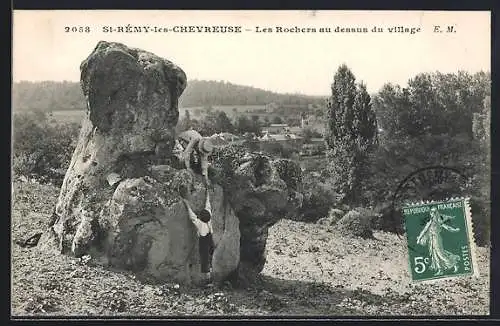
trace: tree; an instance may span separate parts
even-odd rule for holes
[[[354,104],[353,135],[359,143],[358,146],[362,151],[368,150],[371,146],[375,144],[377,140],[377,124],[375,112],[373,111],[371,103],[371,98],[367,91],[365,84],[361,83],[358,86]]]
[[[179,120],[178,125],[177,124],[179,130],[182,131],[190,129],[191,125],[191,119],[189,110],[186,110],[184,116]]]
[[[303,131],[303,135],[304,143],[311,143],[311,139],[314,138],[322,138],[322,135],[318,132],[316,130],[309,128],[305,128]]]
[[[243,115],[239,117],[238,118],[236,122],[236,129],[239,134],[243,134],[247,132],[251,132],[251,121],[244,115]]]
[[[277,116],[275,116],[272,121],[272,124],[283,124],[283,119],[282,121],[281,117]]]
[[[237,119],[236,124],[236,129],[239,134],[243,134],[247,132],[254,133],[257,135],[261,135],[261,127],[258,116],[254,115],[255,116],[252,116],[251,120],[247,118],[249,117],[243,116],[241,116]]]
[[[346,65],[342,65],[336,72],[332,86],[332,95],[328,103],[327,126],[326,142],[329,149],[327,153],[329,161],[328,171],[335,188],[346,203],[359,203],[361,194],[361,183],[368,154],[373,148],[376,142],[377,133],[377,126],[374,112],[371,105],[371,99],[364,84],[356,84],[355,76]]]
[[[287,117],[286,118],[285,123],[289,125],[290,126],[299,126],[301,122],[300,117],[296,116],[289,116]]]
[[[319,118],[323,118],[325,114],[325,113],[324,109],[320,108],[316,109],[315,109],[313,114],[314,114],[315,117]]]
[[[64,171],[69,165],[75,146],[74,142],[77,137],[81,126],[77,123],[66,122],[50,123],[39,113],[30,112],[32,113],[16,113],[13,117],[13,162],[12,169],[15,174],[34,177],[41,181],[50,181],[60,186],[64,176],[56,171]]]
[[[207,113],[208,114],[213,113],[214,111],[213,107],[211,106],[205,106],[204,109]]]
[[[224,111],[218,111],[216,114],[216,128],[218,133],[223,132],[228,132],[233,133],[234,131],[234,127],[231,121]]]
[[[229,132],[231,133],[234,132],[234,127],[230,120],[227,116],[224,111],[216,111],[208,114],[201,124],[199,132],[204,136],[210,136],[214,134],[214,133]]]
[[[398,85],[393,85],[389,83],[384,85],[378,93],[373,99],[373,107],[376,114],[378,127],[381,129],[380,138],[381,143],[385,143],[386,139],[389,140],[397,138],[405,137],[406,129],[401,124],[406,119],[406,115],[410,110],[409,94],[407,89],[403,89]]]
[[[432,74],[426,73],[420,74],[409,80],[407,88],[402,88],[397,85],[385,84],[375,97],[373,103],[379,125],[382,130],[381,139],[382,143],[395,139],[421,137],[427,134],[455,136],[466,133],[472,139],[474,135],[473,128],[474,114],[482,112],[483,102],[490,89],[489,74],[482,72],[471,75],[465,72],[459,72],[455,74],[443,74],[438,72]]]
[[[479,140],[485,143],[485,145],[489,146],[490,136],[490,126],[491,104],[491,97],[487,96],[484,100],[483,108],[480,112],[474,113],[473,120],[473,130],[474,138]]]
[[[484,239],[488,237],[489,223],[490,179],[489,149],[490,131],[489,114],[491,109],[489,105],[490,77],[488,73],[481,72],[471,75],[467,73],[443,74],[438,72],[430,74],[420,74],[409,80],[407,88],[403,88],[397,85],[385,84],[375,97],[372,105],[377,115],[377,122],[381,130],[380,144],[366,166],[369,170],[364,183],[365,187],[364,198],[369,198],[371,203],[388,203],[397,184],[416,169],[428,166],[447,166],[456,168],[472,179],[463,193],[471,197],[471,204],[477,212],[473,216],[478,237]],[[463,191],[455,187],[447,193],[441,193],[442,198],[458,195],[454,191]],[[424,192],[418,200],[430,200]],[[436,184],[432,191],[445,186]]]
[[[356,94],[356,90],[355,77],[346,65],[341,65],[334,77],[334,81],[331,88],[332,94],[328,102],[327,127],[327,136],[326,138],[327,144],[330,149],[334,149],[337,142],[341,143],[346,141],[351,138],[351,132],[353,121],[353,107]]]
[[[179,133],[183,131],[192,129],[197,130],[199,130],[200,126],[198,120],[190,118],[190,111],[186,110],[184,117],[180,119],[176,127],[176,132]]]
[[[251,127],[252,131],[251,132],[255,133],[257,135],[261,135],[262,133],[262,125],[260,121],[259,116],[255,115],[254,114],[251,118]]]

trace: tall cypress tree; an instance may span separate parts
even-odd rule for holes
[[[377,125],[376,116],[374,110],[372,109],[371,98],[367,91],[365,83],[360,83],[357,88],[357,92],[354,104],[354,112],[352,137],[357,140],[360,150],[365,151],[369,150],[371,146],[375,144],[377,140]]]
[[[358,203],[360,199],[360,192],[363,173],[363,166],[366,162],[366,156],[376,142],[377,136],[377,127],[375,114],[371,105],[371,99],[364,84],[356,84],[355,76],[346,65],[342,65],[336,72],[332,86],[332,95],[328,102],[326,142],[329,149],[327,154],[329,159],[328,171],[336,191],[343,197],[345,203]]]
[[[332,95],[328,103],[327,118],[327,135],[326,140],[329,148],[334,148],[337,141],[340,142],[349,137],[351,133],[350,128],[352,126],[353,118],[353,107],[356,95],[356,87],[354,75],[346,65],[341,65],[334,77],[334,81],[331,87],[332,91]]]

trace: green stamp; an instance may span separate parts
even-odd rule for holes
[[[403,207],[403,212],[407,237],[409,257],[410,274],[414,281],[424,281],[474,275],[479,276],[475,257],[475,246],[472,227],[471,212],[468,198],[457,198],[445,201],[414,204]]]

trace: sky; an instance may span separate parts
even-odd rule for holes
[[[376,92],[387,82],[406,85],[408,79],[422,72],[490,71],[490,12],[430,11],[218,11],[129,10],[61,10],[31,11],[13,10],[13,82],[24,80],[34,81],[55,80],[79,81],[79,66],[100,40],[119,42],[151,52],[172,61],[185,71],[189,79],[220,80],[282,93],[296,93],[312,95],[328,95],[335,71],[345,63],[353,72],[357,80],[365,83],[370,92]],[[241,26],[242,33],[180,33],[176,32],[148,33],[104,33],[103,26],[119,27],[128,25],[169,28],[176,26]],[[375,25],[385,31],[373,33],[334,32],[337,26],[341,28],[367,27],[370,32]],[[316,32],[302,33],[278,33],[276,27],[289,28],[316,28]],[[389,27],[421,28],[417,33],[389,33]],[[89,26],[90,32],[77,33],[65,32],[65,27]],[[332,33],[319,33],[321,27],[331,27]],[[434,25],[439,25],[442,33],[434,32]],[[454,26],[454,32],[446,32],[446,26]],[[256,32],[271,27],[272,33]]]

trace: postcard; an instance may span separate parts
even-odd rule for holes
[[[27,317],[206,318],[298,317],[453,316],[490,315],[490,116],[491,112],[490,11],[362,11],[312,10],[271,11],[111,10],[13,10],[13,24],[11,278],[11,317]]]

